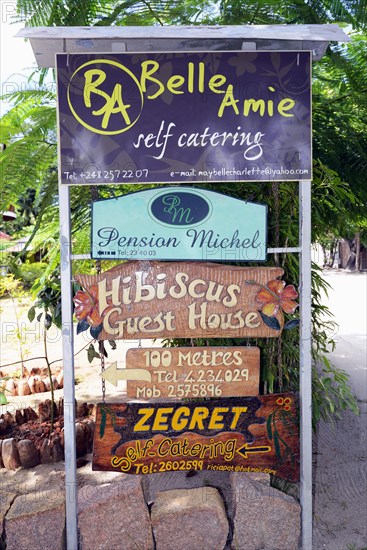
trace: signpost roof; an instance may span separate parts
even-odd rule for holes
[[[16,36],[30,39],[34,54],[39,67],[55,67],[55,53],[97,53],[165,51],[236,50],[312,50],[314,60],[320,59],[325,52],[329,42],[349,42],[349,38],[339,26],[334,24],[322,24],[318,25],[241,25],[219,26],[146,26],[36,27],[21,29]]]

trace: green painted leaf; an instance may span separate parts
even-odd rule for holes
[[[271,441],[273,436],[272,435],[272,429],[271,425],[272,421],[272,415],[270,414],[267,419],[266,423],[266,427],[269,440]]]
[[[279,459],[281,456],[281,454],[279,442],[279,437],[277,433],[275,431],[274,436],[274,443],[276,455]]]
[[[87,355],[89,363],[91,363],[92,362],[94,358],[100,358],[100,356],[95,350],[93,344],[90,344],[89,349],[88,347]]]
[[[100,428],[99,432],[100,438],[103,438],[105,432],[106,422],[106,413],[104,409],[101,409],[101,421]]]

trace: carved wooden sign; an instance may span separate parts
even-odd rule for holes
[[[299,439],[298,398],[294,393],[241,398],[237,397],[207,401],[183,403],[164,403],[98,404],[97,411],[93,458],[93,469],[115,471],[133,474],[145,474],[171,471],[208,470],[242,472],[268,472],[293,481],[299,480]]]
[[[127,374],[127,397],[136,399],[163,398],[181,399],[186,398],[244,396],[259,394],[260,350],[256,347],[183,347],[181,348],[136,348],[128,350],[126,356],[126,369],[120,369]]]
[[[207,263],[160,262],[127,262],[98,275],[78,275],[74,278],[84,287],[74,297],[75,315],[79,322],[77,332],[91,328],[92,336],[100,340],[118,339],[195,337],[199,338],[275,337],[280,335],[284,322],[283,311],[293,313],[297,305],[293,300],[298,295],[293,286],[278,280],[283,275],[283,269],[274,267],[247,268]]]

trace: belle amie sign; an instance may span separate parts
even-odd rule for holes
[[[147,183],[298,180],[311,179],[310,70],[310,52],[298,51],[279,52],[199,52],[177,53],[57,54],[58,96],[62,182],[68,184],[115,183]]]

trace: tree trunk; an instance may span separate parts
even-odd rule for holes
[[[355,263],[356,271],[360,271],[360,253],[361,245],[360,236],[360,232],[357,232],[355,236],[355,240],[356,258]]]

